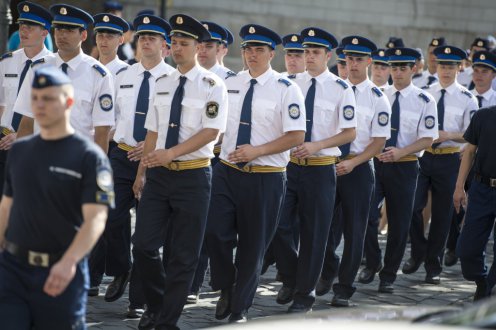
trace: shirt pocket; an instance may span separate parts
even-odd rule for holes
[[[336,112],[336,106],[334,103],[323,100],[316,99],[314,103],[314,108],[313,121],[314,125],[318,125],[325,126],[336,120],[337,120],[335,112]]]
[[[267,100],[259,99],[257,100],[253,100],[252,105],[252,122],[258,125],[267,126],[271,126],[274,122],[276,118],[277,114],[277,103],[273,101]]]
[[[451,131],[459,131],[463,130],[463,119],[464,109],[462,108],[450,106],[446,106],[445,109],[443,128],[446,129],[444,130],[448,129]]]
[[[181,123],[183,127],[193,128],[197,128],[201,125],[202,117],[202,112],[206,110],[205,102],[203,101],[191,98],[185,98],[182,100]]]
[[[78,95],[78,99],[76,103],[78,108],[71,111],[71,119],[76,120],[81,124],[76,127],[82,127],[91,126],[92,120],[92,113],[93,107],[92,98],[90,93],[86,91],[77,91],[76,95]]]
[[[420,113],[416,113],[409,111],[400,112],[400,130],[403,126],[407,131],[412,132],[416,132],[419,124],[420,118]]]
[[[136,109],[136,102],[137,102],[134,97],[134,90],[132,89],[121,89],[118,91],[117,98],[117,103],[119,110],[121,116],[123,116],[126,111],[126,109],[130,109],[133,114]]]
[[[6,103],[14,103],[17,96],[17,92],[19,80],[18,78],[10,78],[4,77],[2,87],[4,91],[5,99]]]

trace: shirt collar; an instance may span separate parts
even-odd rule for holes
[[[360,83],[356,85],[353,85],[349,79],[346,79],[346,82],[351,86],[349,87],[355,86],[357,90],[361,93],[362,92],[366,89],[369,84],[370,81],[367,77],[365,80]]]
[[[315,78],[318,83],[322,83],[328,78],[329,74],[331,74],[327,69],[317,76],[313,77],[306,71],[304,73],[304,78],[306,82],[310,82],[312,78]],[[336,76],[337,79],[341,79],[340,78]]]
[[[188,71],[187,73],[183,74],[180,73],[177,68],[172,72],[170,76],[175,80],[180,80],[178,79],[182,76],[184,76],[189,80],[194,81],[199,73],[200,71],[199,64],[196,64],[193,68]]]
[[[409,83],[411,84],[405,88],[401,90],[400,89],[400,94],[405,97],[406,97],[414,90],[414,86],[413,83]],[[395,84],[391,85],[392,94],[395,94],[397,90],[398,91],[394,85]]]
[[[164,61],[160,61],[156,66],[149,70],[145,69],[141,62],[139,62],[137,71],[139,75],[143,74],[144,71],[149,71],[151,75],[152,76],[156,79],[157,78],[163,73],[163,68],[166,67],[166,66]]]
[[[476,89],[474,87],[474,89],[470,91],[475,96],[482,96],[484,99],[489,100],[496,92],[491,88],[490,88],[485,92],[482,94],[478,93]]]
[[[445,89],[447,93],[451,95],[456,92],[459,88],[459,84],[456,81],[451,84],[451,85],[446,88],[443,88],[440,83],[436,84],[434,87],[435,91],[439,92],[443,89]]]
[[[66,62],[68,65],[72,70],[76,70],[79,64],[82,62],[83,58],[83,52],[81,48],[79,54],[67,62]],[[58,52],[56,54],[56,61],[57,67],[59,67],[65,62],[64,61],[60,56]]]
[[[256,79],[257,80],[257,84],[259,84],[263,86],[274,74],[275,73],[272,69],[270,65],[268,69],[261,75],[256,78],[253,78],[249,72],[249,70],[247,73],[244,80],[245,80],[246,83],[250,81],[252,79]]]

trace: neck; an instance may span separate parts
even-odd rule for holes
[[[39,45],[31,47],[24,47],[24,51],[26,56],[30,59],[31,59],[41,52],[43,50],[44,46],[44,44],[40,44],[42,45]]]
[[[327,67],[324,68],[316,70],[307,70],[307,72],[311,75],[309,76],[316,77],[320,75],[327,70]]]
[[[386,84],[387,82],[388,81],[381,82],[383,81],[376,81],[372,80],[372,81],[376,86],[380,87]]]
[[[68,62],[80,54],[80,48],[76,49],[78,50],[72,51],[63,51],[59,50],[58,53],[61,58],[64,62]]]
[[[73,132],[75,132],[68,120],[66,120],[60,124],[52,127],[48,127],[46,128],[40,127],[40,135],[42,139],[47,140],[54,140],[61,139],[75,133]]]
[[[158,56],[154,56],[156,57],[148,58],[142,58],[140,63],[141,63],[143,67],[147,70],[153,69],[156,66],[162,61],[163,61],[162,57]]]
[[[357,85],[363,82],[367,79],[367,76],[356,78],[349,76],[348,77],[349,81],[354,85]]]
[[[410,85],[411,81],[408,81],[408,83],[399,83],[393,82],[394,87],[399,91],[400,91],[406,88]]]
[[[475,91],[476,89],[477,93],[481,95],[487,92],[491,87],[491,85],[487,85],[489,86],[475,86]]]
[[[99,58],[98,60],[104,65],[106,65],[116,59],[117,55],[116,53],[111,53],[113,54],[105,55],[100,54]]]
[[[436,73],[436,68],[433,68],[434,71],[430,71],[432,70],[430,66],[428,69],[428,71],[430,74],[431,75],[435,75]]]
[[[270,65],[267,65],[267,66],[261,69],[255,69],[249,68],[249,72],[252,78],[256,78],[262,75],[270,69]]]
[[[196,62],[192,61],[194,62],[187,63],[180,65],[177,66],[177,70],[182,74],[185,74],[191,70],[196,64]]]
[[[451,81],[447,83],[445,83],[441,81],[439,82],[440,86],[444,89],[447,88],[452,85],[455,81]]]
[[[206,64],[205,66],[201,66],[207,70],[211,70],[216,64],[216,62],[212,63],[214,64]]]

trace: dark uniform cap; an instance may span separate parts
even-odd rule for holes
[[[103,14],[98,14],[94,16],[94,31],[98,32],[99,31],[106,31],[116,33],[126,33],[129,29],[129,24],[123,19],[117,16],[111,14],[105,13],[101,13]]]
[[[69,77],[59,69],[53,66],[44,66],[34,71],[34,78],[32,84],[32,88],[39,89],[55,86],[60,86],[64,85],[71,84],[71,81]]]
[[[391,64],[397,64],[410,63],[415,64],[416,60],[420,58],[421,54],[416,50],[411,48],[391,48],[387,50],[386,50],[385,54],[388,58],[388,62]]]
[[[487,50],[491,49],[490,48],[490,43],[488,39],[484,38],[481,38],[479,37],[475,39],[471,45],[471,48],[475,46],[478,47],[484,48]]]
[[[464,50],[457,47],[451,46],[443,46],[435,48],[433,52],[436,57],[436,61],[438,62],[449,63],[459,63],[463,60],[467,58],[467,54]]]
[[[230,30],[224,27],[225,30],[227,34],[227,38],[222,40],[225,45],[231,45],[234,41],[234,36]]]
[[[496,54],[492,52],[488,51],[479,51],[474,54],[472,58],[473,66],[487,66],[491,68],[492,70],[496,72]]]
[[[345,55],[343,51],[343,47],[341,46],[335,49],[337,57],[337,61],[341,63],[344,62],[346,62],[345,57]]]
[[[386,42],[386,47],[387,49],[394,48],[404,48],[405,46],[403,41],[402,38],[394,37],[390,37],[387,43]]]
[[[157,16],[149,15],[140,15],[135,18],[133,24],[135,30],[137,35],[144,34],[160,34],[169,44],[168,36],[171,30],[171,27],[169,23],[163,19]]]
[[[446,41],[444,37],[434,37],[429,44],[429,46],[436,47],[444,46],[446,45]]]
[[[31,24],[40,25],[49,31],[52,19],[52,16],[48,10],[41,6],[37,4],[28,1],[24,1],[17,4],[17,9],[19,13],[19,17],[17,21],[18,24]]]
[[[242,47],[246,46],[253,43],[256,44],[262,44],[270,46],[273,49],[275,49],[277,45],[281,44],[282,40],[278,34],[270,29],[263,26],[258,25],[254,24],[250,24],[243,26],[240,30],[239,35],[242,39]]]
[[[210,40],[211,36],[208,30],[203,26],[201,22],[190,16],[182,14],[173,15],[170,19],[170,23],[172,27],[170,34],[171,38],[173,36],[187,37],[192,38],[200,42]]]
[[[154,16],[155,15],[155,11],[152,9],[143,9],[138,12],[136,16],[146,15],[150,15]]]
[[[77,27],[87,29],[88,25],[93,24],[93,18],[90,14],[83,10],[79,8],[70,5],[64,4],[58,4],[50,6],[50,11],[54,17],[53,18],[52,25],[61,25]]]
[[[117,1],[108,1],[104,2],[104,11],[113,11],[111,10],[118,11],[122,11],[123,9],[123,5]]]
[[[288,34],[282,38],[282,43],[284,50],[291,51],[303,51],[302,40],[301,36],[297,34]]]
[[[330,33],[319,28],[315,27],[308,27],[301,31],[300,34],[303,39],[303,44],[302,42],[304,48],[311,47],[326,47],[329,51],[338,46],[338,42],[334,36]]]
[[[201,21],[201,22],[206,29],[210,32],[211,38],[207,40],[202,40],[205,41],[215,41],[221,43],[222,41],[227,39],[227,33],[225,29],[221,26],[213,22],[207,21]]]
[[[385,65],[389,65],[388,59],[389,60],[388,56],[386,56],[386,50],[384,49],[377,49],[371,53],[372,57],[372,61],[373,63],[377,63]]]
[[[344,47],[343,52],[347,55],[353,55],[358,56],[371,55],[371,53],[377,49],[377,46],[370,40],[366,38],[359,36],[349,36],[342,39],[341,44]]]

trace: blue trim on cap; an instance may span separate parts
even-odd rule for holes
[[[482,60],[479,58],[473,60],[473,65],[484,65],[489,67],[495,71],[496,71],[496,63],[493,62],[489,60]]]
[[[329,49],[332,49],[332,47],[329,41],[325,39],[313,37],[305,37],[303,42],[302,45],[311,44],[315,44],[323,46],[325,46]]]
[[[275,41],[267,37],[261,35],[251,34],[250,35],[246,35],[243,40],[244,42],[242,43],[251,42],[260,42],[268,44],[273,48],[275,49],[276,45]]]
[[[166,33],[165,29],[159,26],[151,24],[142,24],[138,26],[136,30],[136,33],[139,33],[140,31],[149,32],[151,31],[152,32],[158,33],[164,36],[165,38]]]
[[[345,60],[346,58],[345,54],[343,53],[344,54],[339,54],[338,56],[338,60],[339,59]]]
[[[114,30],[118,30],[122,32],[123,32],[123,30],[122,26],[110,23],[102,22],[95,24],[94,29],[96,31],[100,29],[103,29],[108,28]]]
[[[37,15],[22,12],[20,15],[17,22],[25,20],[33,22],[37,22],[44,26],[48,31],[50,28],[50,22]]]
[[[210,31],[209,29],[209,31],[211,35],[211,39],[213,39],[217,40],[221,42],[222,40],[222,36],[219,34],[213,31]]]
[[[416,62],[416,58],[412,56],[398,56],[394,55],[396,56],[390,56],[388,60],[388,62],[409,62],[414,63]]]
[[[436,55],[436,60],[441,61],[452,61],[461,62],[462,60],[463,59],[459,56],[455,54],[438,54],[440,55]]]
[[[343,52],[348,52],[363,53],[368,54],[370,55],[372,51],[370,48],[364,46],[356,45],[345,45]]]
[[[303,50],[302,44],[298,43],[293,43],[289,42],[291,43],[287,43],[282,47],[285,49],[291,48],[292,49],[301,49]]]
[[[51,23],[55,24],[59,24],[76,25],[83,27],[85,29],[87,29],[87,24],[84,20],[77,18],[65,15],[56,15]]]

